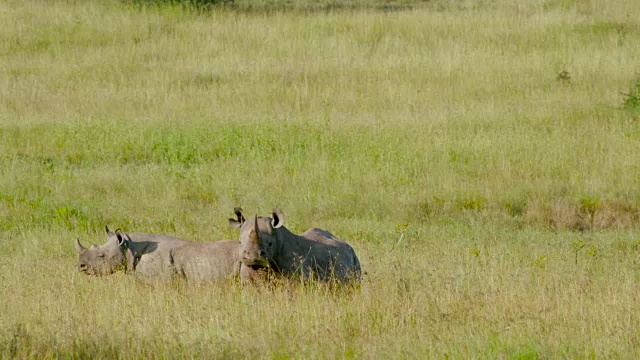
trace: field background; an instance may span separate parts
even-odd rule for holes
[[[416,2],[310,1],[244,1],[203,11],[177,6],[138,6],[119,1],[5,1],[0,1],[0,311],[0,357],[142,358],[153,357],[255,358],[638,358],[640,354],[640,219],[640,2],[619,0],[433,1]],[[103,227],[173,235],[200,241],[238,238],[226,221],[235,206],[242,206],[248,214],[268,214],[274,206],[282,208],[288,228],[299,233],[312,226],[328,229],[354,246],[366,273],[360,291],[332,294],[322,287],[289,287],[272,290],[242,289],[238,284],[145,286],[122,274],[101,278],[85,277],[76,271],[75,237],[87,244],[105,242]]]

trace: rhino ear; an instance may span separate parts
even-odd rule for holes
[[[234,214],[235,214],[237,218],[236,219],[230,218],[228,220],[230,225],[234,228],[238,228],[242,226],[246,220],[244,216],[243,217],[242,209],[238,207],[234,209]]]
[[[235,208],[234,209],[234,214],[236,215],[237,219],[241,224],[245,222],[246,220],[243,214],[243,212],[241,208],[237,207]]]
[[[108,236],[109,237],[115,236],[114,235],[114,233],[110,231],[107,225],[105,225],[105,229]]]
[[[130,241],[130,237],[119,229],[117,229],[115,234],[117,238],[118,244],[118,246],[122,246],[127,244],[127,241]]]
[[[81,245],[79,238],[77,238],[75,244],[76,251],[80,254],[87,250],[86,249],[86,248]]]
[[[278,208],[277,208],[273,210],[272,215],[272,219],[271,224],[273,228],[278,228],[282,226],[283,224],[283,215],[282,211]]]

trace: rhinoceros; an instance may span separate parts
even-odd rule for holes
[[[78,270],[89,275],[109,275],[120,269],[139,271],[143,273],[148,272],[152,273],[167,266],[161,254],[168,254],[169,250],[189,243],[185,240],[168,236],[143,233],[135,233],[125,234],[118,229],[115,233],[105,227],[108,239],[106,243],[100,246],[93,245],[87,249],[76,239],[76,250],[79,256]]]
[[[204,282],[237,276],[240,272],[239,241],[192,242],[168,236],[140,233],[125,233],[118,230],[114,233],[107,228],[108,240],[105,245],[84,248],[77,239],[76,246],[79,256],[79,270],[90,275],[108,275],[120,269],[124,269],[148,280],[154,279],[167,280],[176,276],[195,282]]]
[[[235,219],[228,219],[231,226],[240,229],[240,258],[243,265],[253,269],[265,267],[271,267],[277,272],[285,275],[300,274],[306,279],[313,276],[321,280],[327,280],[334,279],[343,283],[349,283],[353,281],[359,281],[361,277],[361,269],[359,260],[351,246],[337,238],[328,231],[317,228],[312,228],[299,235],[292,234],[283,224],[283,215],[280,209],[274,209],[270,217],[255,216],[253,221],[239,221]]]

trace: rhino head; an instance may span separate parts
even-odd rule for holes
[[[99,246],[93,245],[86,249],[76,238],[76,250],[79,256],[78,270],[88,275],[108,275],[125,266],[129,263],[133,264],[131,251],[130,248],[131,240],[128,234],[124,233],[117,229],[115,233],[111,232],[107,227],[105,227],[108,237],[107,242],[103,245]]]
[[[271,218],[267,217],[258,217],[256,214],[253,221],[240,221],[240,219],[244,220],[244,216],[236,214],[239,220],[229,219],[231,226],[236,228],[240,228],[240,257],[242,262],[246,265],[252,267],[266,267],[275,258],[277,250],[277,229],[283,225],[283,213],[278,209],[274,209]]]

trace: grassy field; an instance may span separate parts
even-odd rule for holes
[[[618,0],[447,1],[372,3],[320,1],[236,1],[236,5],[198,13],[181,7],[139,7],[119,1],[0,1],[0,358],[62,357],[77,358],[201,357],[206,358],[638,358],[640,354],[640,96],[640,3]],[[283,208],[286,226],[297,234],[312,226],[328,229],[354,246],[366,274],[358,292],[333,294],[320,285],[245,290],[238,284],[145,286],[123,273],[96,279],[76,272],[75,237],[86,243],[104,243],[103,227],[167,234],[200,241],[238,238],[225,219],[240,205],[249,213],[268,214],[274,206]]]

